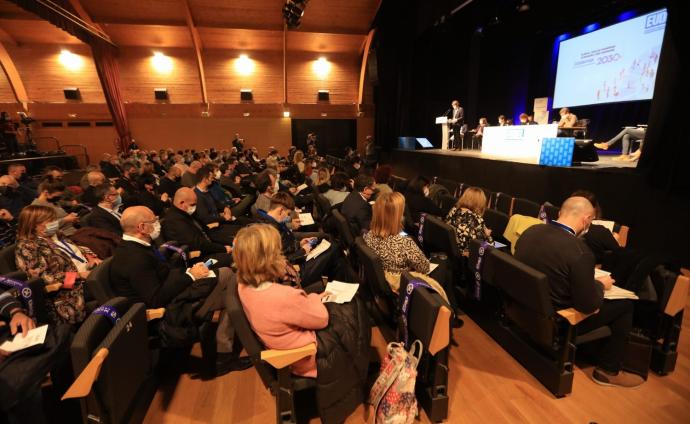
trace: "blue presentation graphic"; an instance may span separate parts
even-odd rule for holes
[[[553,106],[555,108],[628,101],[647,100],[652,98],[668,11],[663,9],[613,25],[560,43]]]

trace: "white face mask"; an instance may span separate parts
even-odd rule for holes
[[[52,236],[57,233],[57,232],[59,228],[59,222],[60,221],[56,220],[47,223],[45,229],[45,235],[48,236]]]
[[[193,215],[195,213],[196,209],[196,205],[195,205],[187,208],[187,212],[189,215]]]
[[[429,196],[429,189],[430,188],[426,187],[424,189],[424,196],[427,197]]]
[[[218,169],[215,173],[215,179],[220,179],[221,175],[221,171],[219,170]]]
[[[153,231],[149,234],[152,240],[155,239],[156,239],[160,236],[161,230],[161,225],[159,221],[157,221],[152,224],[153,228]]]

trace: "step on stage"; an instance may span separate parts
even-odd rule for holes
[[[601,203],[607,219],[613,219],[619,222],[632,224],[637,220],[636,212],[627,199],[628,195],[645,193],[648,188],[643,178],[635,169],[637,162],[628,162],[614,161],[615,154],[601,156],[599,161],[571,167],[549,167],[503,157],[499,158],[488,155],[476,150],[465,150],[461,151],[434,149],[424,150],[410,150],[396,149],[390,151],[383,161],[392,165],[393,174],[407,178],[423,175],[429,177],[439,177],[466,184],[479,186],[490,190],[528,199],[541,203],[548,201],[559,206],[576,189],[585,189],[594,192]]]

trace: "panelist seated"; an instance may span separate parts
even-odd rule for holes
[[[647,130],[646,126],[639,126],[637,127],[626,127],[611,139],[605,142],[595,143],[594,146],[599,149],[606,150],[619,141],[622,141],[622,149],[621,156],[615,159],[620,160],[630,159],[635,160],[639,157]],[[632,141],[640,141],[640,148],[635,152],[631,152]]]
[[[520,125],[537,125],[537,123],[532,120],[528,119],[530,118],[528,114],[524,113],[522,113],[519,115]]]
[[[501,126],[507,126],[508,124],[505,115],[499,115],[497,119],[498,124],[496,125]]]
[[[570,111],[568,107],[564,107],[559,110],[560,119],[558,123],[558,128],[570,128],[574,127],[577,121],[577,116]]]

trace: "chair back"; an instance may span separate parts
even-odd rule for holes
[[[112,257],[105,260],[91,271],[87,279],[86,285],[86,290],[97,300],[98,304],[105,304],[112,298],[116,297],[110,282],[110,272]]]
[[[15,257],[15,253],[16,245],[12,244],[2,248],[0,251],[0,274],[4,275],[18,270],[16,263]]]
[[[345,217],[340,211],[336,209],[331,209],[332,215],[335,220],[335,224],[338,235],[343,248],[350,250],[349,249],[354,245],[355,239],[351,228],[348,221]]]
[[[264,350],[264,346],[252,329],[244,311],[238,293],[238,281],[234,273],[227,287],[226,307],[236,335],[239,339],[242,345],[250,357],[262,381],[266,388],[271,388],[277,377],[275,370],[269,365],[261,360],[261,351]]]
[[[492,230],[492,237],[496,240],[498,239],[501,243],[507,244],[508,242],[503,236],[507,225],[509,221],[509,215],[497,210],[491,209],[486,209],[483,218],[487,227]]]
[[[533,217],[538,217],[541,205],[537,203],[527,199],[521,198],[515,198],[514,205],[512,210],[512,214],[516,214],[528,216]]]
[[[136,303],[130,307],[127,299],[120,297],[109,300],[106,305],[113,307],[120,313],[121,319],[113,325],[108,317],[93,314],[88,317],[76,333],[70,349],[74,374],[76,378],[89,363],[94,355],[104,348],[108,350],[108,354],[101,366],[99,375],[89,394],[81,399],[83,422],[93,421],[115,423],[129,423],[134,404],[138,402],[146,382],[153,374],[151,354],[148,347],[148,329],[144,303]]]
[[[397,296],[390,287],[385,277],[383,266],[381,260],[372,249],[369,248],[362,237],[357,237],[355,241],[355,248],[360,265],[360,270],[361,282],[371,293],[378,308],[382,313],[383,317],[390,323],[397,322],[398,300]]]
[[[504,193],[496,193],[494,197],[494,201],[491,208],[510,216],[512,213],[514,201],[514,197],[508,194]]]
[[[461,253],[458,248],[455,235],[455,230],[450,225],[446,223],[440,218],[431,215],[427,215],[425,220],[424,227],[422,231],[423,235],[424,250],[428,252],[443,252],[452,260],[461,256]]]
[[[433,336],[439,311],[442,306],[449,307],[443,298],[436,292],[423,287],[419,287],[411,294],[408,315],[408,331],[410,340],[419,339],[422,343],[425,350],[430,346]],[[407,271],[402,273],[400,282],[401,286],[401,291],[404,290],[408,283],[416,279]]]
[[[550,204],[544,204],[544,209],[547,216],[550,220],[557,220],[560,209],[560,207]]]

